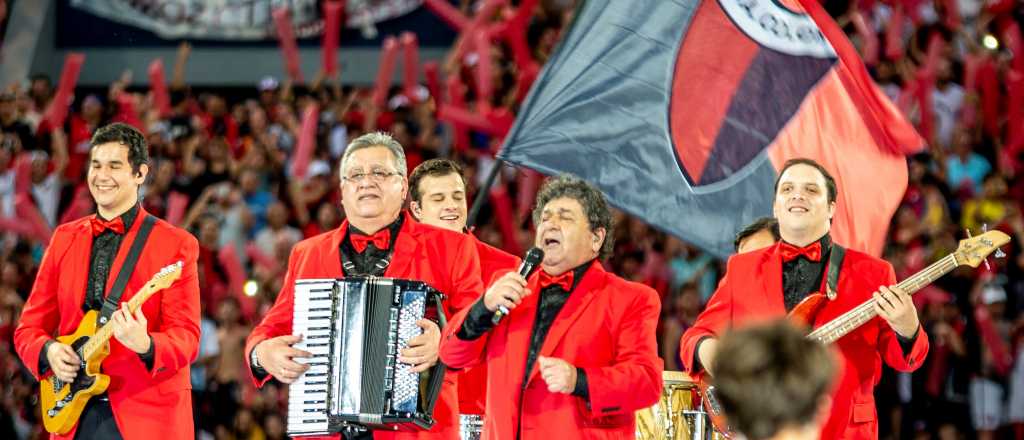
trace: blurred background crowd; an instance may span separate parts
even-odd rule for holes
[[[298,241],[338,226],[344,218],[339,204],[338,161],[349,139],[371,130],[388,130],[406,149],[410,170],[427,158],[450,157],[463,163],[474,195],[492,168],[501,137],[485,130],[469,130],[462,136],[436,116],[440,101],[428,87],[390,89],[383,105],[373,99],[372,86],[339,82],[339,76],[321,74],[301,85],[271,72],[248,88],[191,85],[184,73],[191,51],[190,43],[181,43],[168,82],[171,112],[158,112],[150,89],[127,73],[104,88],[78,87],[63,126],[48,127],[41,115],[54,97],[56,79],[42,73],[0,89],[0,219],[25,223],[32,206],[49,228],[92,211],[84,178],[90,135],[98,127],[117,120],[132,124],[146,132],[153,161],[142,204],[148,212],[171,220],[197,237],[203,318],[199,357],[191,369],[199,438],[255,440],[284,438],[285,388],[274,382],[257,391],[248,380],[242,352],[246,335],[275,299],[291,247]],[[911,374],[888,371],[876,391],[883,438],[1024,438],[1024,214],[1024,59],[1019,27],[1024,21],[1022,2],[969,0],[860,1],[826,2],[831,13],[865,55],[871,75],[930,141],[928,150],[908,158],[909,184],[902,203],[892,220],[884,258],[893,264],[900,280],[955,250],[959,239],[986,229],[1001,229],[1015,238],[1003,257],[978,268],[960,268],[913,297],[933,346],[924,367]],[[618,213],[614,255],[606,264],[621,276],[651,285],[663,296],[659,340],[667,369],[681,370],[676,354],[679,336],[695,320],[723,272],[725,262],[646,225],[641,219]],[[35,383],[15,355],[10,340],[45,247],[38,234],[5,232],[0,240],[0,436],[7,439],[41,438]],[[533,171],[508,167],[502,171],[476,222],[474,233],[488,243],[518,254],[533,242],[529,211],[541,176]],[[496,43],[491,53],[493,92],[489,103],[475,98],[473,66],[479,54],[458,52],[458,41],[440,66],[444,75],[465,86],[469,112],[517,111],[529,82],[511,47]],[[572,18],[575,1],[542,1],[530,13],[526,34],[531,60],[543,66]],[[289,167],[307,107],[318,105],[314,155],[304,178],[292,178]],[[930,51],[942,51],[934,76],[918,74]],[[7,1],[0,0],[0,39],[7,24]],[[495,199],[509,202],[511,215],[498,217]],[[470,16],[477,2],[462,0],[452,3]]]

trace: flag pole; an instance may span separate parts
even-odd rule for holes
[[[483,186],[480,189],[475,198],[472,206],[469,212],[466,225],[467,229],[472,228],[475,224],[476,219],[482,205],[486,197],[494,183],[501,169],[505,163],[502,159],[495,158],[495,164]]]

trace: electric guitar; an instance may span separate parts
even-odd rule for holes
[[[990,253],[996,252],[999,257],[998,248],[1010,241],[1010,237],[1001,231],[993,230],[978,236],[961,240],[957,250],[901,282],[897,286],[910,295],[918,291],[959,266],[978,267]],[[807,337],[827,345],[836,341],[872,319],[877,315],[874,308],[875,300],[872,298],[847,312],[810,332]],[[728,425],[723,411],[714,393],[714,388],[705,372],[696,378],[701,391],[702,405],[709,416],[716,430],[727,438],[732,438],[732,432]],[[815,293],[802,300],[786,317],[802,326],[811,327],[818,312],[829,299],[827,294]]]
[[[109,341],[113,334],[113,326],[108,323],[97,329],[98,311],[92,310],[85,314],[74,334],[56,337],[58,342],[71,346],[81,361],[79,370],[73,382],[65,382],[52,375],[42,380],[40,384],[40,393],[43,424],[48,433],[66,434],[75,426],[88,401],[91,397],[105,392],[110,382],[110,377],[101,373],[102,362],[109,354]],[[133,314],[155,293],[169,286],[181,276],[182,261],[180,261],[165,267],[148,281],[128,302],[129,309]]]

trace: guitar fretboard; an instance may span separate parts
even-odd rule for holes
[[[814,339],[825,344],[831,344],[876,316],[874,306],[875,300],[872,298],[839,317],[816,329],[809,334],[808,338]],[[913,294],[942,276],[951,271],[959,265],[954,254],[950,254],[898,284],[900,288],[909,294]]]

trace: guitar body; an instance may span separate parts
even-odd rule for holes
[[[96,332],[97,311],[89,311],[83,318],[79,326],[73,334],[57,337],[57,341],[71,346],[83,361],[85,367],[80,369],[72,383],[66,383],[51,375],[40,382],[40,397],[43,425],[48,432],[59,434],[67,434],[75,426],[89,399],[106,391],[111,379],[100,372],[100,366],[109,353],[109,344],[104,344],[103,350],[99,350],[90,358],[84,359],[82,347]]]
[[[791,322],[799,327],[811,327],[821,309],[829,300],[827,296],[819,292],[810,294],[799,303],[787,314],[787,318]]]

